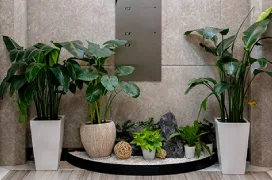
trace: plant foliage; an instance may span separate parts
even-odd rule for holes
[[[235,35],[226,36],[230,30],[210,27],[185,32],[184,34],[188,35],[194,32],[202,36],[204,41],[211,41],[213,45],[207,46],[201,43],[201,46],[208,52],[216,56],[217,60],[216,64],[219,72],[220,79],[216,80],[211,78],[200,78],[191,80],[185,94],[189,93],[193,89],[197,86],[202,85],[206,86],[210,90],[210,94],[206,96],[201,104],[200,112],[202,109],[206,110],[207,101],[210,96],[214,95],[218,101],[221,112],[221,121],[225,122],[238,122],[243,121],[244,104],[250,85],[259,73],[264,73],[272,77],[272,72],[265,70],[268,64],[272,62],[264,58],[255,58],[251,56],[253,49],[260,44],[261,41],[268,39],[272,39],[272,37],[261,37],[266,32],[268,25],[272,19],[271,7],[259,17],[257,22],[251,25],[243,34],[244,51],[242,59],[236,59],[234,55],[234,49],[237,38],[241,28],[249,15],[245,19]],[[253,71],[252,77],[250,75],[251,68],[253,64],[257,64],[259,67]],[[218,42],[221,37],[222,41]]]

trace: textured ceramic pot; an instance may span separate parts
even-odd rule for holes
[[[221,121],[217,120],[221,118],[215,118],[216,137],[217,141],[217,146],[219,161],[221,165],[222,173],[225,174],[243,174],[245,173],[246,165],[246,161],[248,146],[249,136],[250,124],[248,120],[244,119],[245,123],[231,123],[219,122]]]
[[[64,123],[64,116],[58,116],[61,118],[58,120],[34,120],[37,118],[33,118],[30,122],[31,134],[33,147],[35,164],[36,170],[58,170],[60,158],[61,158],[62,147],[63,143]]]
[[[143,158],[146,160],[154,160],[155,159],[156,149],[155,149],[151,151],[150,151],[146,149],[143,149],[142,147]]]
[[[185,147],[185,157],[191,159],[192,157],[193,159],[195,155],[195,151],[196,147],[195,146],[191,147],[187,145],[183,146]]]
[[[83,124],[80,129],[80,134],[82,143],[87,153],[91,158],[95,158],[104,157],[111,155],[114,145],[116,137],[116,129],[115,125],[113,121],[107,121],[107,123],[97,124]]]

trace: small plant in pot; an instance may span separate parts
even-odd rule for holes
[[[262,13],[255,23],[252,24],[242,35],[242,40],[244,44],[242,57],[237,56],[234,51],[239,33],[250,14],[251,10],[240,26],[237,32],[233,35],[228,35],[230,29],[223,29],[211,27],[198,29],[185,32],[186,37],[193,32],[203,37],[204,42],[200,44],[208,53],[210,53],[216,57],[216,64],[219,74],[219,79],[217,80],[209,77],[205,77],[191,80],[188,88],[185,93],[186,94],[199,85],[204,86],[209,90],[209,94],[204,99],[201,105],[202,109],[206,109],[206,104],[209,97],[214,96],[217,100],[221,114],[221,118],[215,118],[215,122],[218,154],[220,161],[223,174],[244,174],[246,167],[246,161],[250,128],[250,123],[244,116],[245,100],[250,105],[256,104],[256,101],[252,100],[248,101],[247,97],[251,84],[255,78],[261,74],[272,76],[272,72],[267,68],[272,62],[263,57],[258,58],[253,55],[253,50],[258,46],[264,46],[266,40],[272,40],[272,37],[267,36],[263,37],[272,19],[272,7],[271,7]],[[217,42],[220,38],[221,42]]]
[[[14,40],[7,36],[3,36],[3,40],[10,55],[10,59],[12,64],[8,71],[6,76],[0,86],[0,96],[3,97],[8,87],[10,96],[17,94],[17,103],[21,114],[19,117],[19,122],[23,123],[27,116],[27,107],[35,103],[35,105],[37,116],[30,120],[30,124],[33,148],[34,152],[35,164],[37,170],[57,170],[59,165],[60,155],[62,148],[64,125],[64,116],[59,114],[59,107],[62,96],[69,90],[74,93],[76,92],[75,77],[71,76],[71,72],[69,68],[71,64],[70,60],[65,61],[63,64],[60,64],[60,58],[61,48],[56,48],[42,43],[38,43],[25,49],[17,44]],[[76,63],[72,65],[80,70],[80,66]]]
[[[196,120],[192,126],[188,126],[180,127],[178,132],[171,135],[170,135],[169,139],[172,139],[173,137],[180,136],[184,142],[185,144],[185,157],[188,158],[194,158],[195,156],[200,157],[202,148],[203,147],[211,154],[210,150],[209,149],[206,145],[205,143],[200,140],[200,137],[207,133],[208,132],[201,132],[199,128],[199,124],[197,120]]]
[[[84,147],[89,156],[93,158],[109,156],[112,152],[116,136],[116,128],[114,122],[109,119],[109,111],[113,101],[117,95],[123,92],[129,96],[135,98],[139,97],[140,93],[139,87],[134,82],[127,82],[120,80],[121,77],[129,75],[133,73],[135,67],[129,66],[124,66],[118,67],[112,75],[105,69],[105,64],[108,58],[115,54],[115,49],[126,44],[128,41],[120,40],[113,40],[105,42],[102,46],[87,41],[89,47],[84,47],[83,42],[77,41],[69,42],[69,44],[64,44],[63,47],[69,51],[73,55],[72,59],[87,63],[88,67],[79,71],[78,79],[83,81],[87,86],[86,95],[86,99],[89,105],[89,121],[83,124],[80,129],[81,140]]]
[[[144,159],[148,160],[152,160],[155,159],[156,151],[160,153],[162,150],[162,142],[163,138],[161,136],[160,131],[159,129],[154,131],[147,128],[145,128],[145,129],[138,133],[135,133],[134,136],[134,140],[130,143],[141,147]]]

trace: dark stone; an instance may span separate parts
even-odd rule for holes
[[[142,151],[140,147],[135,145],[136,144],[131,144],[132,150],[132,156],[142,156]]]
[[[161,134],[164,139],[162,148],[167,152],[167,158],[183,158],[184,156],[184,147],[182,142],[180,138],[178,137],[173,138],[171,141],[168,140],[169,136],[174,133],[178,131],[178,127],[177,122],[173,113],[171,112],[166,112],[161,118],[159,124],[161,128]]]

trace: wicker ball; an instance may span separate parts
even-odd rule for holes
[[[158,151],[156,154],[157,159],[158,158],[165,159],[167,155],[166,151],[164,149],[163,148],[160,153]]]
[[[115,146],[114,148],[114,152],[117,157],[117,158],[122,159],[127,159],[131,157],[132,152],[132,148],[129,143],[128,143],[124,141],[120,141],[122,142],[118,142]]]

